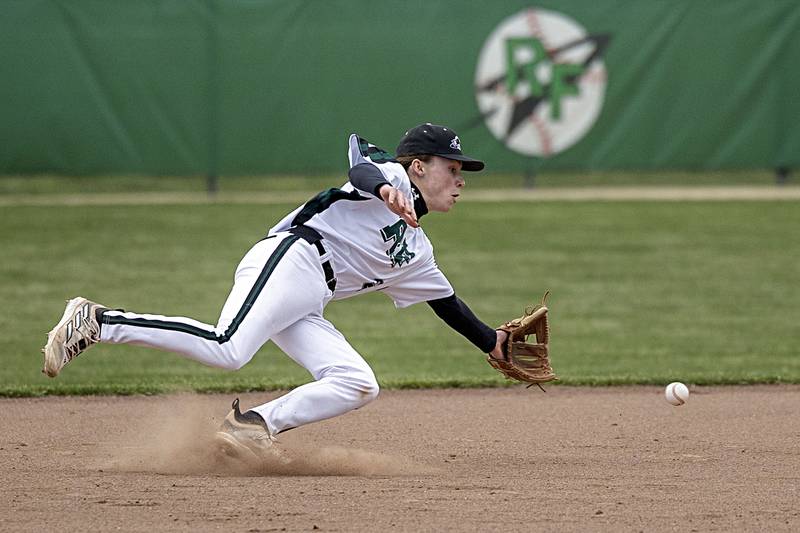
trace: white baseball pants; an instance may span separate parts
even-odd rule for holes
[[[379,389],[374,373],[366,362],[322,315],[323,309],[333,294],[326,283],[322,265],[329,255],[320,256],[321,250],[299,237],[289,233],[280,233],[255,244],[242,259],[236,271],[234,284],[215,327],[189,318],[111,311],[104,313],[100,342],[139,345],[175,352],[210,366],[232,370],[239,369],[249,361],[262,345],[271,340],[292,359],[309,371],[316,381],[303,385],[272,401],[254,408],[265,420],[272,434],[342,414],[362,406],[377,397]]]

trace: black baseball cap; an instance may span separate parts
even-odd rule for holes
[[[479,171],[484,169],[484,162],[466,156],[462,153],[460,140],[455,131],[444,126],[425,123],[408,130],[400,141],[396,151],[396,156],[403,156],[434,155],[453,160],[462,161],[462,171]]]

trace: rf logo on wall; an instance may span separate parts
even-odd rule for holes
[[[563,151],[578,142],[593,126],[602,108],[607,78],[603,55],[610,39],[608,35],[588,35],[582,26],[570,18],[554,11],[532,8],[518,13],[502,21],[489,36],[480,52],[475,77],[477,104],[487,126],[494,136],[512,150],[527,156],[548,157]]]

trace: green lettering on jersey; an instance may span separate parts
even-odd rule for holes
[[[391,259],[391,267],[400,266],[409,262],[416,254],[409,250],[405,238],[405,234],[407,227],[407,223],[401,219],[395,223],[381,229],[381,234],[385,242],[392,242],[392,244],[386,252],[387,256]]]

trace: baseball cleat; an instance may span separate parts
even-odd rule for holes
[[[261,416],[251,410],[241,414],[239,406],[239,401],[237,397],[233,402],[231,411],[224,420],[219,430],[215,435],[215,441],[219,451],[227,456],[254,462],[270,457],[280,457],[280,452],[274,447],[274,437],[270,434],[266,423]]]
[[[99,341],[100,333],[100,325],[96,317],[96,311],[105,307],[81,297],[77,297],[68,301],[63,316],[56,326],[48,334],[48,340],[43,350],[44,356],[44,366],[42,372],[51,377],[56,377],[64,366],[88,348]]]

